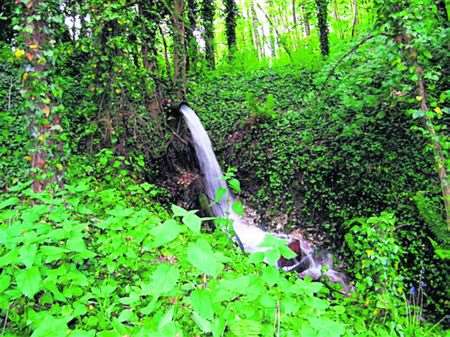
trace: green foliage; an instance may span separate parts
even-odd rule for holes
[[[246,101],[248,108],[256,118],[268,119],[272,118],[276,118],[277,114],[275,110],[275,105],[276,105],[274,97],[271,93],[268,95],[263,103],[259,103],[256,98],[252,93],[246,93]]]
[[[420,214],[423,219],[432,232],[435,238],[440,242],[447,246],[450,244],[450,239],[448,235],[448,230],[440,211],[441,206],[439,198],[431,198],[426,196],[425,193],[419,191],[413,198],[413,199]]]
[[[436,313],[438,320],[444,313],[448,297],[445,290],[448,266],[433,253],[429,238],[437,239],[430,226],[425,223],[413,199],[418,191],[424,191],[429,198],[438,200],[439,184],[434,169],[433,157],[427,147],[428,137],[418,130],[422,124],[410,118],[406,112],[417,104],[416,98],[411,99],[403,94],[413,90],[415,84],[405,77],[405,68],[396,52],[394,43],[386,37],[378,37],[369,41],[337,67],[334,75],[329,76],[334,66],[333,55],[330,63],[320,71],[300,70],[287,67],[225,75],[221,73],[210,75],[194,86],[190,99],[212,137],[216,151],[224,166],[231,165],[238,168],[237,177],[242,182],[243,198],[262,215],[266,226],[277,215],[288,214],[288,228],[301,227],[321,237],[325,234],[323,244],[344,254],[342,246],[346,229],[342,225],[346,220],[359,216],[367,217],[388,210],[395,213],[401,227],[396,236],[406,249],[405,258],[400,262],[399,271],[408,283],[417,283],[424,265],[428,266],[424,277],[429,287],[426,309]],[[275,98],[277,117],[256,122],[251,118],[255,108],[250,108],[246,98],[249,94],[253,98],[271,95]],[[433,49],[437,51],[442,42],[436,40]],[[442,206],[436,203],[436,210]]]
[[[399,264],[402,258],[402,250],[395,238],[395,228],[396,220],[394,215],[390,213],[381,213],[379,217],[361,218],[352,220],[346,223],[349,229],[345,237],[345,242],[349,249],[349,253],[346,257],[346,261],[352,265],[353,272],[355,276],[355,286],[357,294],[362,297],[363,302],[375,309],[373,315],[381,317],[387,315],[392,311],[396,312],[398,309],[399,301],[402,297],[404,292],[404,287],[402,278],[399,274]]]
[[[30,136],[28,132],[28,121],[27,116],[23,114],[20,108],[20,102],[16,72],[18,68],[14,65],[12,52],[9,46],[0,44],[0,58],[2,61],[0,64],[0,161],[0,190],[11,184],[16,184],[19,180],[26,179],[29,164],[27,158],[30,141]]]
[[[273,267],[250,264],[221,231],[209,234],[191,230],[190,212],[174,206],[172,216],[152,200],[140,185],[129,186],[136,195],[98,182],[93,178],[79,177],[54,196],[47,194],[36,194],[23,187],[2,196],[0,215],[1,258],[0,263],[2,267],[0,305],[3,314],[8,313],[7,331],[22,336],[94,336],[158,336],[193,335],[210,332],[215,336],[239,336],[245,331],[256,336],[271,336],[275,333],[274,316],[282,318],[281,333],[291,335],[308,332],[308,336],[341,336],[357,333],[358,327],[346,323],[349,319],[343,308],[326,299],[327,292],[321,284],[283,276]],[[371,336],[383,336],[384,326],[374,326]],[[355,315],[351,320],[362,322],[362,318]],[[122,177],[118,176],[115,186],[120,186]],[[177,221],[178,216],[183,219],[183,223]]]

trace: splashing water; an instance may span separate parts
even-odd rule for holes
[[[310,242],[305,239],[302,235],[289,235],[267,232],[254,225],[252,217],[246,216],[241,217],[232,211],[232,206],[234,199],[225,182],[222,171],[216,157],[209,137],[199,118],[193,110],[187,105],[182,103],[180,106],[180,110],[190,131],[197,158],[203,178],[206,194],[209,200],[213,201],[211,207],[214,215],[220,217],[227,217],[233,221],[233,228],[236,234],[237,240],[245,251],[250,253],[263,251],[268,249],[260,246],[268,235],[272,235],[284,240],[291,250],[298,254],[296,258],[290,259],[281,258],[277,263],[277,267],[286,271],[295,271],[302,277],[309,276],[314,279],[319,279],[322,275],[326,275],[332,282],[340,283],[343,287],[345,292],[349,292],[351,289],[344,275],[332,269],[333,266],[331,254],[323,251],[317,251]],[[216,193],[220,188],[226,191],[226,197],[218,202],[214,202]]]

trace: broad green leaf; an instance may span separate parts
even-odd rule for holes
[[[244,216],[245,212],[243,204],[238,200],[237,200],[233,202],[232,206],[232,210],[237,214],[241,216]]]
[[[199,327],[204,333],[210,333],[212,330],[211,326],[211,322],[201,316],[196,312],[193,312],[192,317],[193,320]]]
[[[309,317],[308,319],[311,324],[318,332],[317,337],[339,337],[343,335],[345,331],[345,324],[331,320],[327,318],[319,317]]]
[[[69,250],[75,252],[81,253],[87,251],[85,243],[82,237],[81,236],[77,236],[67,240],[66,247]]]
[[[203,318],[208,320],[212,320],[214,316],[214,312],[212,300],[212,294],[208,291],[204,289],[197,289],[192,292],[190,297],[190,301],[192,305],[195,312]]]
[[[11,277],[8,275],[2,273],[2,275],[0,277],[0,293],[4,292],[5,290],[9,288],[11,281]]]
[[[189,212],[188,211],[176,205],[172,205],[171,207],[172,213],[173,211],[174,216],[181,216],[187,215],[185,214]]]
[[[204,239],[200,239],[193,243],[189,244],[187,251],[188,260],[191,264],[202,272],[214,277],[216,277],[223,269],[223,265],[215,255],[211,247],[208,242]]]
[[[231,322],[230,322],[229,326],[232,333],[237,336],[256,337],[260,336],[262,329],[261,323],[257,321],[245,319],[241,319],[239,320],[235,320]]]
[[[172,322],[174,314],[175,308],[174,306],[171,306],[161,318],[159,321],[158,326],[158,330],[160,330],[162,329],[170,323]]]
[[[88,331],[78,330],[73,330],[75,331],[71,331],[71,333],[67,336],[70,337],[95,337],[95,331],[93,330]]]
[[[0,210],[7,207],[15,205],[17,205],[17,204],[19,200],[17,197],[11,197],[1,202],[0,203]]]
[[[151,230],[151,233],[154,239],[150,243],[150,247],[159,247],[164,245],[176,239],[182,230],[182,227],[178,225],[176,221],[172,219],[169,219]]]
[[[69,329],[68,328],[65,319],[57,319],[48,314],[43,320],[39,322],[39,324],[31,336],[32,337],[67,337]]]
[[[241,188],[239,180],[233,178],[229,180],[228,183],[231,189],[236,193],[240,193],[241,192]]]
[[[32,298],[41,288],[41,283],[42,279],[38,267],[32,267],[21,271],[17,273],[16,280],[17,287],[26,297]]]
[[[37,250],[37,245],[32,245],[28,246],[22,246],[19,250],[19,259],[20,263],[24,264],[28,269],[32,266],[36,256]]]
[[[202,219],[195,214],[191,212],[190,212],[185,215],[184,215],[182,219],[184,224],[189,228],[195,233],[200,233],[201,229],[201,227]]]
[[[151,293],[157,296],[167,294],[174,290],[177,284],[179,277],[179,272],[177,268],[171,265],[165,264],[160,264],[157,268],[151,275],[150,281],[147,285],[150,289]]]
[[[121,312],[118,318],[118,320],[119,322],[132,321],[136,318],[136,316],[131,309],[126,309]]]
[[[216,190],[214,200],[216,203],[220,203],[223,199],[227,193],[227,189],[223,187],[221,187]]]
[[[45,258],[45,263],[50,263],[58,260],[62,258],[67,250],[63,248],[54,246],[41,246],[39,250]]]

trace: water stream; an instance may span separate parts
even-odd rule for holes
[[[224,179],[223,174],[212,147],[211,141],[197,114],[186,104],[180,104],[180,110],[191,134],[193,144],[201,171],[206,194],[211,202],[211,209],[216,217],[227,217],[233,221],[233,227],[237,240],[244,251],[250,253],[263,251],[268,248],[260,247],[267,235],[273,235],[286,241],[286,245],[297,254],[296,258],[291,259],[279,258],[277,267],[286,271],[295,271],[302,277],[309,276],[316,280],[326,275],[332,282],[341,283],[344,292],[349,292],[351,288],[345,275],[333,269],[333,257],[327,252],[316,247],[299,233],[290,235],[266,232],[254,224],[252,217],[247,215],[241,216],[237,215],[232,209],[234,198]],[[226,196],[216,203],[215,199],[216,191],[221,188],[227,191]]]

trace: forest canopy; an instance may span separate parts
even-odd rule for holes
[[[300,336],[304,337],[377,336],[448,336],[450,231],[449,133],[450,117],[448,0],[2,0],[0,7],[0,335],[10,337],[63,337]]]

